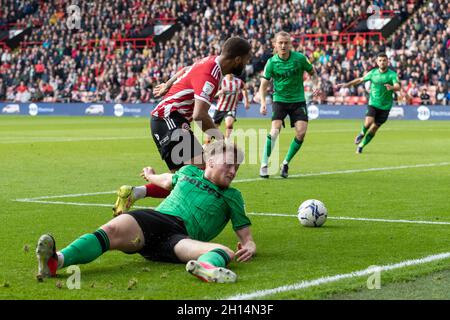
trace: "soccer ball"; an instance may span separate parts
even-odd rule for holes
[[[310,227],[319,227],[324,224],[327,218],[327,209],[324,204],[320,201],[315,199],[305,200],[299,207],[298,212],[298,218],[300,222],[303,226]]]

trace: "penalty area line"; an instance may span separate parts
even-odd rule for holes
[[[373,222],[396,223],[418,224],[441,225],[450,225],[450,222],[442,221],[411,220],[399,219],[390,219],[370,218],[348,217],[327,217],[327,219],[334,220],[343,220],[358,221]],[[112,208],[113,204],[90,203],[76,202],[55,201],[51,201],[35,199],[16,199],[12,201],[18,202],[31,203],[47,204],[62,205],[83,206],[100,207],[107,207]],[[247,212],[246,215],[261,216],[290,217],[296,218],[297,215],[278,213],[269,213]],[[133,206],[133,208],[138,209],[153,209],[153,207],[145,206]]]
[[[290,178],[305,177],[320,176],[324,175],[347,174],[368,172],[397,170],[418,168],[429,167],[445,166],[450,165],[450,162],[442,162],[438,163],[431,163],[425,164],[407,165],[386,167],[355,169],[337,171],[333,171],[312,173],[299,174],[289,175]],[[270,181],[274,179],[285,179],[281,177],[277,176],[270,179],[260,178],[238,179],[233,181],[233,183],[251,182],[256,181]]]
[[[280,286],[275,288],[255,291],[254,292],[238,294],[221,299],[222,300],[244,300],[261,298],[273,295],[292,291],[296,291],[312,287],[314,287],[331,283],[346,279],[350,279],[365,276],[371,275],[376,272],[390,271],[392,270],[399,269],[411,266],[415,266],[441,260],[450,258],[450,252],[446,252],[440,254],[430,255],[422,258],[402,261],[398,263],[381,266],[373,266],[366,269],[343,274],[339,274],[331,276],[322,277],[317,279],[298,282],[290,285]]]
[[[334,220],[346,220],[374,222],[398,223],[421,224],[444,225],[450,225],[450,222],[444,221],[435,221],[417,220],[395,219],[368,218],[352,217],[332,217],[328,216],[327,219]],[[278,213],[263,213],[249,212],[248,215],[263,216],[270,216],[291,217],[297,217],[297,215]]]

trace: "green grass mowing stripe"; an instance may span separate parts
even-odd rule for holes
[[[336,171],[323,172],[292,175],[289,177],[299,177],[318,176],[323,175],[344,174],[359,173],[363,172],[380,171],[397,170],[406,169],[427,167],[444,166],[450,165],[450,162],[442,162],[440,163],[419,164],[413,165],[408,165],[388,167],[374,168],[359,169],[355,169]],[[97,192],[87,193],[73,194],[59,195],[47,196],[28,198],[19,199],[15,199],[15,201],[24,202],[21,200],[36,200],[58,198],[73,197],[94,195],[107,194],[111,194],[116,192],[114,191],[107,191],[103,192]],[[252,178],[250,179],[237,179],[232,182],[235,183],[240,183],[258,181],[260,180],[265,181],[269,181],[268,179],[258,178]],[[274,179],[281,179],[281,177],[274,177]]]

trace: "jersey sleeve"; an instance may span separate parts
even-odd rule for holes
[[[272,74],[272,68],[273,66],[271,61],[273,60],[269,59],[266,64],[263,73],[263,78],[267,79],[265,80],[269,80],[271,79],[273,75]]]
[[[211,104],[219,88],[219,81],[211,75],[206,73],[198,76],[197,78],[193,79],[192,83],[194,91],[194,98],[205,102],[209,105]]]
[[[244,201],[240,192],[236,189],[232,189],[230,193],[230,198],[228,203],[230,208],[230,214],[232,226],[233,230],[235,231],[251,225],[250,219],[246,216],[245,212],[245,208]]]
[[[397,73],[394,72],[391,77],[392,79],[392,84],[400,83],[399,82],[399,81]]]
[[[301,61],[302,63],[303,69],[309,73],[313,68],[313,67],[309,60],[306,56],[302,55]]]
[[[370,71],[363,77],[363,81],[371,81],[372,74],[374,69]]]

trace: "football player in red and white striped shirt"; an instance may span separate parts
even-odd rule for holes
[[[222,81],[221,88],[218,92],[219,100],[213,118],[214,123],[217,129],[225,118],[225,123],[226,129],[225,134],[225,138],[229,138],[233,129],[233,124],[236,119],[236,110],[238,102],[244,97],[244,105],[247,110],[249,109],[248,93],[246,87],[245,82],[232,74],[227,74]]]
[[[191,130],[190,123],[193,119],[206,134],[219,140],[223,139],[223,134],[217,129],[208,113],[211,103],[219,88],[223,76],[230,73],[240,75],[249,61],[251,52],[251,47],[249,42],[239,37],[231,37],[224,42],[220,56],[207,57],[198,61],[192,66],[181,70],[166,83],[155,88],[158,94],[165,94],[162,101],[157,105],[151,113],[151,132],[160,154],[171,172],[174,172],[186,164],[194,164],[204,169],[203,148]],[[150,197],[163,198],[168,195],[168,191],[153,184],[140,187],[122,186],[119,190],[117,200],[113,208],[114,216],[127,211],[136,200],[147,196]]]

